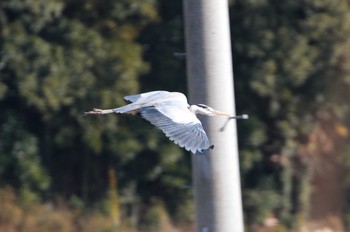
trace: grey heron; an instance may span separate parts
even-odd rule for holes
[[[85,113],[85,115],[97,115],[113,113],[123,113],[135,115],[139,115],[164,132],[166,136],[176,144],[195,154],[198,150],[200,152],[214,147],[211,145],[200,121],[196,116],[196,114],[201,114],[209,116],[215,116],[220,115],[229,117],[230,119],[235,118],[240,118],[245,119],[249,117],[247,115],[233,116],[230,114],[216,110],[203,104],[191,105],[187,104],[187,99],[185,95],[179,92],[157,91],[153,91],[134,95],[126,96],[123,99],[130,104],[113,109],[94,109]]]

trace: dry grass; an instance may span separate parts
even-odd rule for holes
[[[112,219],[106,216],[95,214],[91,214],[87,216],[81,214],[80,210],[73,210],[65,206],[54,206],[53,204],[45,203],[40,203],[33,201],[20,202],[20,201],[12,189],[8,187],[0,190],[0,232],[18,232],[22,231],[29,232],[47,232],[51,231],[60,232],[87,231],[87,232],[92,231],[96,232],[101,231],[105,232],[112,231],[117,231],[116,226]]]
[[[119,224],[119,219],[114,217],[115,213],[113,210],[107,213],[97,209],[83,213],[82,210],[68,207],[66,203],[53,204],[51,203],[42,203],[32,198],[22,198],[17,196],[14,190],[10,187],[0,188],[0,232],[49,232],[53,231],[58,232],[74,232],[78,231],[91,232],[135,232],[139,231],[156,232],[179,232],[183,231],[190,232],[195,231],[193,224],[189,223],[180,227],[173,225],[168,213],[162,204],[157,204],[147,210],[147,219],[145,224],[141,225],[131,225],[126,218]],[[108,201],[108,206],[113,205],[113,202]]]

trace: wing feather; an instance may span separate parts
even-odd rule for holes
[[[134,95],[125,96],[124,99],[124,100],[128,102],[133,102],[131,103],[135,102],[140,99],[148,99],[148,100],[153,96],[157,96],[155,95],[170,93],[167,91],[150,91],[152,92],[148,92]]]
[[[189,151],[193,153],[200,152],[209,148],[210,147],[210,143],[201,123],[186,107],[173,105],[160,105],[156,106],[152,106],[146,107],[140,109],[141,116],[154,125],[163,131],[167,137],[175,143]],[[175,113],[183,115],[179,118],[178,116],[175,120],[170,117],[175,115]]]

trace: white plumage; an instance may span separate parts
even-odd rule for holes
[[[163,131],[166,136],[180,146],[193,153],[200,152],[213,147],[210,143],[201,123],[196,116],[198,113],[210,116],[218,115],[231,116],[229,114],[216,110],[203,104],[193,105],[190,106],[187,102],[187,97],[183,94],[178,92],[158,91],[153,91],[135,95],[125,96],[124,99],[131,104],[129,104],[118,108],[105,110],[95,109],[85,113],[86,115],[94,114],[123,113],[132,114],[138,114],[149,122]]]

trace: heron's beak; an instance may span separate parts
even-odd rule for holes
[[[228,116],[232,116],[232,114],[231,114],[217,110],[213,110],[213,113],[216,115]]]

